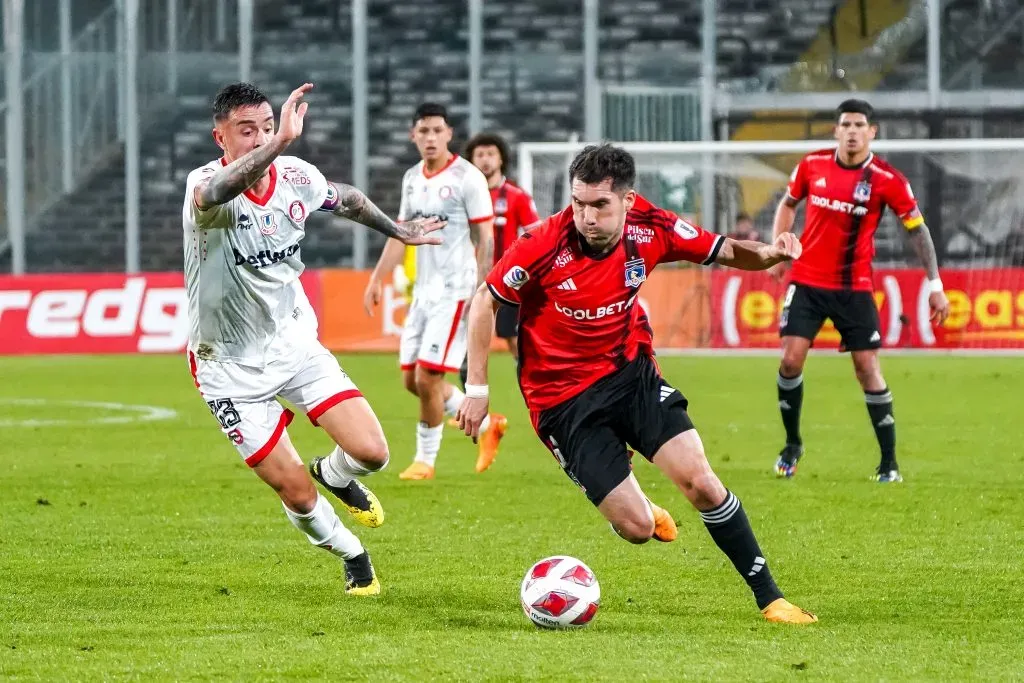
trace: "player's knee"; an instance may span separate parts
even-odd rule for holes
[[[389,449],[386,440],[382,434],[378,434],[367,438],[354,449],[350,448],[346,450],[347,454],[370,470],[377,471],[384,468],[389,460]]]
[[[418,370],[415,376],[415,386],[417,395],[423,398],[429,397],[433,392],[441,390],[441,384],[442,374]]]
[[[780,365],[780,372],[783,376],[788,378],[792,377],[796,377],[802,373],[805,357],[803,354],[797,351],[786,349],[783,354]]]
[[[619,536],[633,544],[643,544],[648,542],[653,536],[655,529],[655,524],[652,517],[638,515],[635,517],[622,520],[612,525],[614,530]]]
[[[876,390],[884,387],[884,381],[881,375],[880,367],[874,354],[873,355],[859,356],[854,358],[854,370],[858,381],[865,390]]]
[[[403,374],[403,383],[406,390],[413,395],[418,395],[416,376],[414,372],[410,371],[405,371]]]

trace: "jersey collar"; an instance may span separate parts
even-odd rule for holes
[[[459,154],[452,154],[452,156],[448,162],[440,169],[435,172],[429,172],[426,168],[425,162],[423,163],[421,171],[425,179],[430,179],[442,173],[454,164],[459,157]]]
[[[838,155],[838,150],[836,150],[833,156],[834,162],[841,168],[845,170],[855,170],[862,169],[869,165],[873,160],[873,153],[869,152],[868,156],[862,163],[855,165],[848,165],[841,162]]]
[[[269,169],[270,180],[267,191],[262,195],[256,195],[251,188],[247,189],[243,192],[244,196],[261,207],[265,207],[273,195],[276,187],[277,177],[276,165],[272,163]],[[229,165],[225,157],[221,157],[220,160],[222,166]]]

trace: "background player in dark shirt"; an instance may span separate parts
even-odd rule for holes
[[[934,246],[907,179],[896,169],[870,152],[870,143],[877,131],[871,106],[863,100],[846,100],[838,106],[835,133],[839,148],[818,151],[805,156],[791,176],[788,188],[775,213],[773,237],[792,232],[797,204],[807,198],[805,225],[801,238],[805,252],[793,268],[781,315],[782,360],[777,380],[779,405],[786,433],[786,443],[775,464],[776,475],[791,478],[804,451],[799,428],[803,391],[802,373],[808,350],[826,318],[831,319],[842,338],[842,350],[851,352],[855,373],[863,390],[869,415],[882,453],[874,478],[881,483],[902,481],[895,455],[895,426],[892,396],[879,368],[878,351],[882,344],[878,312],[873,297],[872,264],[875,231],[887,205],[900,217],[930,282],[931,319],[940,325],[948,317],[949,305],[940,279]],[[787,264],[773,267],[773,275],[782,278]]]
[[[476,294],[469,312],[469,381],[459,418],[465,432],[475,438],[487,409],[487,356],[496,304],[520,305],[520,384],[537,433],[571,479],[578,484],[619,535],[634,543],[676,538],[671,516],[648,500],[632,473],[628,444],[664,472],[698,510],[712,538],[748,584],[767,620],[790,623],[812,623],[817,618],[786,601],[773,579],[739,499],[722,485],[707,461],[700,439],[687,414],[687,399],[662,378],[653,357],[651,328],[636,298],[649,272],[659,263],[684,260],[708,265],[715,262],[749,270],[762,270],[800,255],[800,243],[793,234],[781,235],[773,246],[711,234],[648,202],[633,190],[636,172],[633,158],[621,148],[606,145],[586,147],[571,163],[572,205],[521,237],[494,268]]]

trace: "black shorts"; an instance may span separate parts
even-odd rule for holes
[[[518,315],[519,311],[518,307],[499,304],[496,314],[495,323],[495,332],[497,337],[504,339],[513,338],[518,336]]]
[[[687,413],[688,400],[663,379],[652,359],[642,353],[637,359],[595,383],[580,394],[552,408],[540,412],[534,423],[537,433],[570,478],[581,488],[594,505],[599,505],[610,492],[631,474],[631,462],[627,444],[649,460],[672,438],[694,427]]]
[[[882,344],[878,311],[871,292],[844,290],[832,290],[793,283],[787,288],[780,321],[780,337],[793,336],[814,340],[826,318],[831,319],[841,336],[841,351],[860,351],[880,348]]]

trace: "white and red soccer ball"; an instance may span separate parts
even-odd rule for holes
[[[527,571],[521,586],[521,604],[525,614],[537,626],[550,629],[578,628],[587,625],[597,613],[600,597],[600,586],[592,570],[580,560],[567,556],[553,556],[537,562]]]

